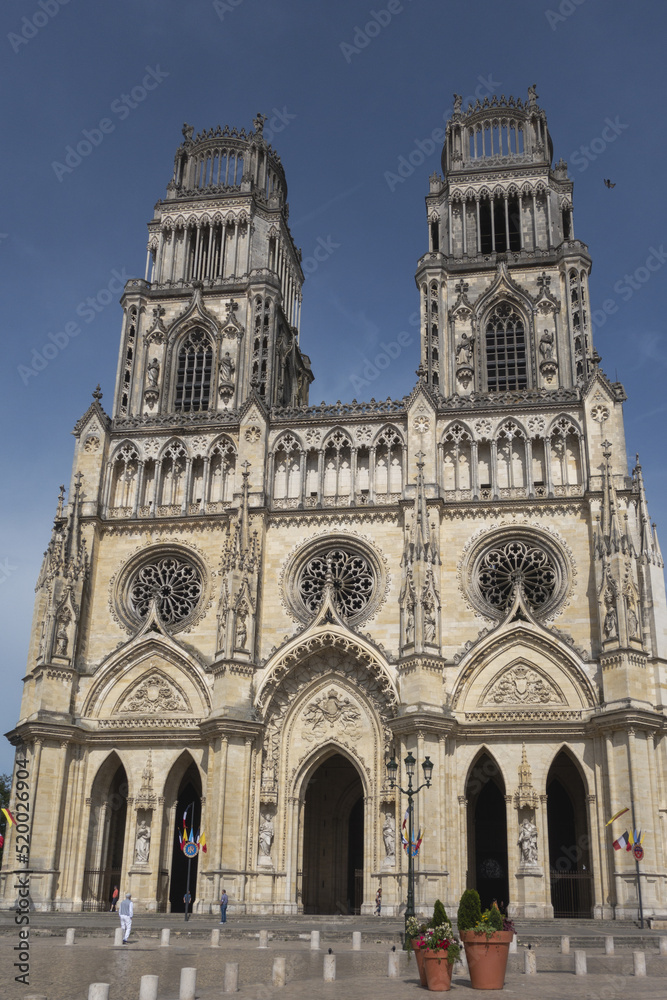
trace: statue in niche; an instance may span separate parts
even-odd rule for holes
[[[222,358],[220,362],[220,374],[221,382],[226,383],[233,383],[233,378],[235,370],[235,366],[228,350]]]
[[[153,358],[147,368],[147,384],[149,388],[157,388],[160,369],[160,366],[157,358]]]
[[[407,612],[407,619],[405,629],[406,644],[414,641],[414,630],[415,626],[414,609],[411,605]]]
[[[271,848],[274,837],[274,827],[272,815],[268,810],[260,814],[259,839],[259,855],[260,859],[270,859]]]
[[[145,819],[139,822],[137,830],[135,845],[135,861],[138,863],[147,863],[149,858],[151,835],[150,829]]]
[[[247,641],[247,610],[245,606],[241,606],[238,610],[237,614],[236,629],[236,647],[240,649],[245,649]]]
[[[456,363],[460,366],[470,365],[472,357],[472,345],[465,335],[456,350]]]
[[[541,338],[539,346],[540,353],[545,361],[552,360],[554,353],[554,334],[548,330],[545,329]]]
[[[435,614],[435,609],[433,604],[429,602],[424,604],[424,624],[423,629],[425,642],[435,642],[437,625]]]
[[[69,614],[65,614],[59,617],[56,638],[56,655],[62,656],[66,656],[68,651],[68,627],[70,622],[70,618]]]
[[[386,855],[387,859],[395,860],[395,844],[396,840],[395,829],[395,820],[393,814],[388,811],[385,814],[385,821],[383,825],[383,837]]]
[[[605,637],[608,639],[616,637],[618,633],[618,628],[617,615],[616,611],[613,607],[609,606],[606,613],[603,626]]]
[[[638,634],[638,619],[633,606],[629,606],[627,613],[627,622],[628,636],[631,638],[636,638]]]
[[[538,860],[537,843],[537,827],[528,819],[524,819],[520,828],[518,843],[521,851],[521,864],[529,866],[535,866]]]

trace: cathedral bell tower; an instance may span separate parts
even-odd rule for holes
[[[183,420],[196,420],[196,414],[236,412],[253,392],[267,407],[306,404],[312,375],[309,360],[299,349],[299,326],[303,279],[300,250],[295,246],[288,225],[287,187],[281,160],[263,136],[264,115],[256,116],[253,131],[217,127],[193,136],[193,127],[185,124],[166,198],[158,202],[150,224],[145,279],[128,282],[122,302],[125,314],[114,404],[115,418],[180,416]]]
[[[534,86],[526,100],[493,96],[463,110],[461,98],[455,94],[454,114],[448,123],[442,157],[443,177],[433,173],[426,202],[430,249],[419,261],[416,278],[421,295],[421,369],[429,387],[446,397],[522,391],[532,393],[582,385],[588,378],[595,363],[588,309],[588,276],[592,264],[586,245],[574,238],[571,183],[563,160],[552,167],[552,144],[544,111],[539,108]]]

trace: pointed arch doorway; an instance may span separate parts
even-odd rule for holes
[[[172,912],[183,913],[185,909],[184,898],[187,884],[188,862],[180,847],[179,832],[183,832],[183,817],[186,812],[188,834],[193,828],[195,838],[200,831],[201,817],[201,799],[202,791],[200,774],[193,761],[186,770],[179,784],[171,842],[171,870],[169,884],[169,900]],[[193,910],[197,895],[197,878],[199,855],[190,862],[190,885],[191,901],[190,910]]]
[[[590,859],[590,843],[586,799],[586,789],[579,769],[568,752],[561,751],[553,761],[547,777],[547,811],[549,846],[549,862],[551,885],[551,900],[556,918],[593,918],[593,878]]]
[[[100,768],[95,778],[91,792],[91,806],[86,865],[84,872],[82,895],[82,906],[84,911],[104,911],[109,909],[114,886],[120,887],[126,834],[128,785],[126,771],[117,754],[113,752]]]
[[[468,845],[468,887],[478,889],[482,909],[488,908],[494,900],[506,905],[510,902],[509,893],[505,783],[499,767],[489,754],[483,753],[471,767],[466,786]]]
[[[348,758],[338,753],[333,753],[316,768],[307,779],[304,798],[302,857],[302,896],[304,913],[319,914],[345,914],[359,912],[363,899],[364,839],[364,792],[359,772]]]

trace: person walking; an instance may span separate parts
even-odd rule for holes
[[[220,901],[220,910],[221,916],[220,923],[226,923],[227,917],[228,896],[223,886]]]
[[[116,912],[116,906],[118,901],[119,893],[119,889],[117,885],[113,889],[111,900],[110,912]]]
[[[375,898],[375,915],[381,915],[382,895],[382,890],[380,886],[377,891]]]
[[[121,927],[123,931],[123,944],[127,944],[130,935],[133,913],[133,906],[130,893],[126,893],[124,900],[120,904],[119,911]]]
[[[187,890],[183,898],[185,906],[185,921],[189,921],[190,912],[189,912],[191,901],[191,893]]]

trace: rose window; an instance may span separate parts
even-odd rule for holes
[[[342,618],[354,618],[365,610],[375,590],[375,574],[367,559],[360,554],[335,548],[312,557],[303,567],[298,579],[298,591],[304,606],[311,614],[317,611],[321,603],[328,571],[330,568],[335,604],[337,609]]]
[[[467,595],[476,608],[488,617],[500,618],[510,609],[518,585],[529,610],[538,618],[549,617],[561,606],[568,590],[570,575],[567,558],[555,540],[541,533],[526,529],[511,535],[505,530],[496,531],[479,542],[468,557],[465,575]]]
[[[168,625],[179,625],[194,614],[202,596],[203,584],[200,572],[193,564],[182,558],[170,555],[143,565],[133,576],[128,586],[127,597],[128,608],[138,619],[145,619],[151,603],[155,597],[161,620]]]

